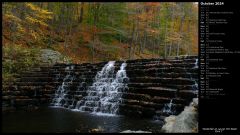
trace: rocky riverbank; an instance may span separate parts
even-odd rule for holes
[[[168,117],[165,118],[165,123],[162,128],[163,132],[168,133],[194,133],[198,132],[198,98],[194,98],[190,105],[185,107],[183,111],[178,115],[176,116],[172,115]]]

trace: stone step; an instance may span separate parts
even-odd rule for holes
[[[81,66],[79,67],[84,66],[88,67],[101,65],[105,66],[104,65],[108,63],[106,62],[102,62],[100,63],[93,63],[95,64],[89,63],[75,64],[70,63],[68,64],[62,63],[58,63],[54,65],[54,67],[58,66],[59,67],[63,67],[72,66],[76,67]]]
[[[48,74],[50,72],[46,71],[42,71],[40,70],[38,71],[24,71],[20,73],[23,74],[34,74],[32,73],[41,74]]]
[[[96,107],[100,106],[101,103],[98,101],[86,101],[85,104],[85,106],[92,107]]]
[[[40,66],[41,71],[48,72],[51,68],[52,70],[52,66]]]
[[[170,98],[166,97],[154,96],[151,101],[155,103],[162,104],[170,103],[171,99],[172,101],[172,103],[177,104],[181,104],[185,105],[187,103],[185,99],[179,98]]]
[[[93,80],[89,79],[78,79],[71,81],[65,81],[67,80],[63,81],[63,78],[57,80],[55,80],[49,83],[53,84],[62,85],[63,82],[65,85],[73,86],[77,86],[75,87],[80,86],[81,83],[92,84],[93,82]]]
[[[176,85],[164,83],[128,83],[128,87],[144,88],[149,87],[165,87],[175,89],[181,90],[188,89],[193,89],[193,85],[181,85],[183,84]]]
[[[21,86],[43,86],[49,82],[45,82],[41,81],[43,82],[16,82],[16,85]]]
[[[94,111],[94,107],[85,106],[81,106],[82,111],[93,112]]]
[[[158,109],[162,109],[164,106],[164,104],[160,104],[152,102],[148,102],[136,100],[127,99],[129,100],[123,99],[122,102],[122,104],[133,105],[137,105],[143,107],[148,107]]]
[[[55,66],[50,69],[52,71],[66,70],[71,71],[72,70],[83,71],[88,70],[86,71],[90,70],[95,71],[100,71],[104,66],[105,65],[92,66],[88,66],[76,65],[78,66],[74,66],[74,68],[70,69],[65,68],[68,66]],[[115,64],[114,67],[115,65],[115,69],[119,69],[120,65],[121,64]]]
[[[165,61],[167,62],[157,62],[141,63],[133,63],[127,64],[127,67],[125,68],[129,69],[133,69],[134,67],[138,69],[144,69],[144,67],[147,68],[185,68],[187,69],[196,68],[195,66],[195,62],[186,62],[178,63],[180,62],[174,63],[176,62],[171,62]]]
[[[181,113],[186,105],[182,104],[172,104],[172,108],[171,106],[172,111],[170,112],[164,112],[163,109],[158,109],[160,110],[157,109],[155,113],[155,116],[159,116],[157,117],[161,116],[165,116],[166,117],[170,115],[177,115]]]
[[[122,91],[122,102],[120,105],[119,113],[137,115],[147,117],[152,117],[157,111],[162,109],[164,105],[169,103],[172,98],[172,104],[175,104],[176,108],[180,108],[190,102],[190,99],[198,95],[192,91],[195,81],[198,81],[198,69],[194,68],[197,57],[192,57],[190,56],[185,59],[181,57],[176,58],[174,57],[167,60],[163,59],[146,59],[128,60],[126,69],[127,75],[129,78],[128,89]],[[94,101],[98,102],[100,100],[92,96],[88,96],[87,89],[91,86],[98,71],[102,69],[107,62],[101,62],[92,64],[88,63],[78,64],[56,64],[52,67],[47,66],[41,66],[32,71],[26,71],[20,76],[16,84],[19,87],[13,92],[3,92],[3,99],[8,102],[14,98],[21,99],[16,103],[22,105],[34,104],[42,98],[41,102],[48,103],[57,98],[56,92],[59,92],[58,88],[62,85],[63,81],[68,73],[76,78],[72,82],[69,80],[65,80],[65,98],[60,105],[67,108],[76,106],[76,101],[86,101],[87,97],[91,102],[86,102],[86,110],[91,111],[98,106]],[[115,61],[115,73],[118,71],[123,61]],[[66,66],[74,66],[73,70],[69,69],[66,70]],[[13,96],[7,97],[9,93]]]
[[[15,106],[20,107],[21,106],[25,106],[33,104],[38,104],[38,100],[36,99],[26,98],[24,99],[15,99],[15,103],[14,101],[15,105]]]
[[[175,85],[193,85],[196,83],[192,80],[187,78],[163,78],[157,77],[159,78],[153,77],[138,77],[134,78],[130,78],[129,81],[131,83],[165,83]]]
[[[40,67],[33,67],[29,70],[34,72],[37,71],[39,71],[37,72],[41,71],[41,68]]]
[[[160,87],[154,87],[140,88],[128,87],[130,88],[124,91],[124,92],[128,93],[132,93],[145,94],[152,96],[170,97],[175,97],[176,95],[177,90],[176,89],[172,89]]]
[[[20,96],[21,95],[21,91],[19,90],[15,90],[17,91],[12,91],[12,93],[8,95],[7,93],[8,97],[9,95],[12,96]]]
[[[192,99],[197,97],[197,95],[195,91],[191,90],[182,90],[177,93],[178,97],[185,99],[189,101],[193,100]]]
[[[25,78],[38,77],[40,78],[49,77],[49,74],[37,74],[39,73],[35,74],[34,73],[30,74],[23,74],[17,78]]]
[[[74,95],[74,99],[77,101],[82,100],[83,96],[84,95]]]
[[[3,96],[3,99],[12,99],[10,98],[15,99],[28,99],[30,97],[28,96],[10,96],[12,97],[8,96]]]
[[[5,90],[3,91],[2,92],[2,96],[3,96],[11,95],[15,92],[10,90]]]
[[[161,73],[168,73],[172,72],[177,73],[198,73],[198,70],[196,69],[192,69],[176,68],[148,68],[150,69],[141,70],[137,69],[131,70],[126,69],[126,71],[127,75],[132,74],[139,75],[137,74],[142,74],[146,76],[150,76]]]
[[[160,63],[164,64],[168,63],[173,64],[193,64],[197,61],[194,59],[190,59],[180,60],[174,59],[172,60],[159,60],[161,61],[157,60],[151,61],[140,62],[136,62],[128,63],[127,61],[127,65],[134,65],[139,66],[151,64],[157,64],[155,63],[162,64]]]
[[[166,104],[170,103],[169,102],[163,103],[159,103],[149,102],[134,100],[124,100],[123,99],[122,104],[131,105],[135,105],[140,106],[146,108],[154,108],[156,110],[162,110]],[[180,112],[178,111],[180,110],[186,105],[182,104],[173,103],[172,106],[172,107],[176,112]]]
[[[13,99],[13,96],[11,96],[5,95],[7,96],[2,96],[2,100],[4,101]]]
[[[161,110],[157,110],[155,116],[162,118],[160,119],[167,117],[171,115],[172,114],[166,113],[168,112],[164,112]]]
[[[34,77],[22,77],[18,80],[21,82],[36,82],[47,81],[51,81],[52,79],[52,78],[47,76],[45,77],[36,77],[32,76]]]
[[[131,64],[127,65],[126,69],[141,69],[156,68],[193,68],[195,67],[195,63],[172,63],[174,64],[170,63],[154,63],[152,64],[146,64],[142,65],[136,64]]]
[[[62,99],[59,103],[55,100],[52,100],[51,104],[49,105],[56,106],[61,106],[67,108],[71,105],[73,104],[73,100],[71,99]]]
[[[131,93],[124,92],[126,93],[122,93],[122,98],[125,99],[142,100],[140,101],[151,101],[151,96],[150,96],[146,94]]]
[[[61,72],[59,73],[66,72],[81,72],[79,73],[84,72],[96,72],[102,70],[100,69],[88,69],[90,68],[86,69],[83,68],[79,69],[67,70],[63,68],[64,69],[52,70],[54,69],[48,70],[54,73],[55,72]]]
[[[43,90],[42,93],[45,94],[54,94],[56,92],[53,90]]]
[[[56,87],[48,84],[43,87],[47,90],[51,90],[56,89]]]
[[[96,72],[71,72],[70,75],[79,76],[77,77],[86,76],[94,76],[95,77],[96,76]],[[62,73],[58,72],[52,72],[51,71],[50,76],[55,77],[58,75],[59,77],[59,73],[62,78],[63,77],[64,77],[70,73],[64,72],[60,72]]]
[[[195,59],[199,58],[197,57],[184,57],[186,58],[182,57],[171,57],[170,59],[170,57],[166,59],[162,58],[158,58],[146,59],[139,59],[131,60],[127,60],[126,63],[137,63],[152,62],[156,62],[161,61],[159,62],[164,61],[195,61]]]
[[[42,96],[46,98],[53,98],[53,94],[43,94]]]
[[[49,72],[37,72],[27,71],[23,73],[20,74],[22,75],[18,77],[33,77],[31,76],[38,77],[45,77],[49,76]]]
[[[67,86],[65,87],[68,87],[73,90],[82,89],[86,89],[86,87],[92,85],[92,82],[82,82],[74,81],[72,82],[65,82],[63,83]],[[59,86],[62,86],[63,82],[59,82],[55,81],[50,83],[46,84],[49,85],[50,85],[57,89]],[[82,85],[81,87],[82,83],[87,84],[83,87]]]
[[[183,78],[187,78],[191,79],[192,78],[194,80],[198,79],[198,74],[196,73],[187,74],[185,73],[177,73],[173,72],[167,73],[164,72],[160,73],[156,73],[153,75],[152,76],[152,77],[156,77],[169,78],[177,78],[181,77]],[[130,78],[143,77],[149,77],[149,75],[143,74],[128,74],[126,75]]]
[[[78,78],[74,81],[81,82],[93,82],[93,79],[95,78]]]
[[[44,86],[18,86],[18,90],[31,90],[29,91],[34,90],[41,89],[42,91],[43,87]]]

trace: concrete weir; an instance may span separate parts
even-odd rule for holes
[[[101,112],[101,110],[105,112],[113,112],[117,115],[124,115],[138,117],[146,117],[160,119],[173,114],[176,115],[183,111],[184,107],[190,103],[192,99],[197,97],[198,93],[198,61],[197,56],[187,56],[183,57],[177,57],[166,59],[140,59],[114,62],[114,68],[108,76],[100,75],[104,78],[97,78],[96,76],[103,68],[109,62],[104,62],[92,64],[88,63],[80,64],[56,64],[50,67],[40,67],[39,70],[25,72],[20,76],[15,84],[3,90],[2,103],[3,111],[14,109],[28,109],[33,107],[35,108],[42,105],[59,106],[69,109],[81,108],[80,110],[92,112]],[[119,75],[120,71],[124,72],[124,76]],[[120,67],[124,63],[126,64],[124,69]],[[114,111],[110,110],[112,106],[115,106]],[[106,98],[108,99],[101,100],[101,98]],[[105,109],[100,108],[104,105]],[[100,73],[106,72],[105,70]],[[97,99],[92,99],[94,97]]]

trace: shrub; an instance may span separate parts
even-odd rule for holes
[[[9,81],[14,80],[14,75],[18,74],[23,71],[27,70],[30,68],[39,64],[39,60],[38,58],[39,54],[39,50],[35,48],[26,48],[19,45],[12,44],[8,44],[3,46],[3,57],[2,61],[3,81]]]

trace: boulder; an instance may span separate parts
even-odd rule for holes
[[[45,63],[54,64],[59,62],[60,63],[65,61],[69,62],[67,61],[71,61],[70,60],[66,58],[62,55],[61,54],[60,52],[49,49],[41,49],[40,52],[41,52],[40,56],[40,60]]]
[[[165,118],[165,123],[162,128],[162,131],[168,133],[193,133],[198,132],[198,108],[197,110],[198,103],[198,99],[196,98],[194,98],[192,103],[190,103],[190,105],[185,107],[184,110],[180,114],[176,116],[172,115],[168,117]]]

